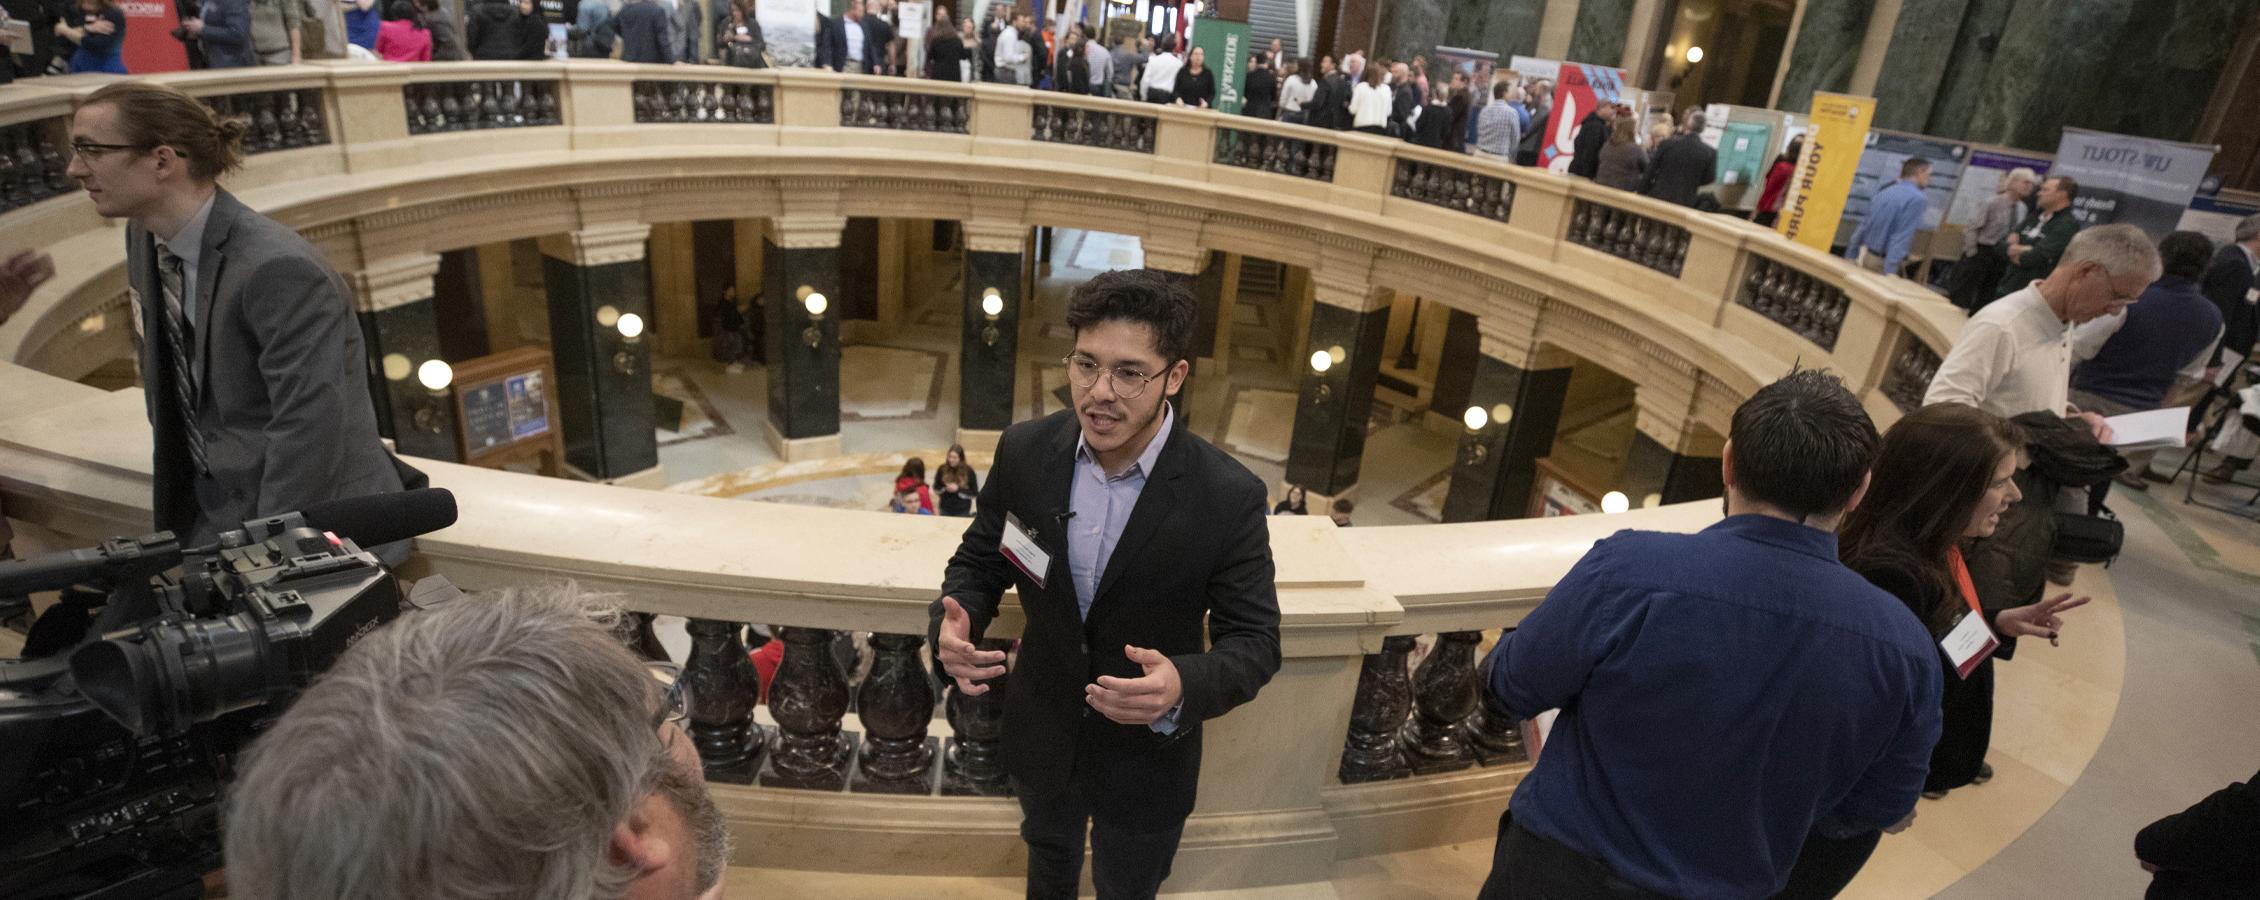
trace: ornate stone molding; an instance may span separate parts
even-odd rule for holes
[[[1314,296],[1318,302],[1364,314],[1385,307],[1389,295],[1374,286],[1376,248],[1369,244],[1347,245],[1347,242],[1322,241],[1318,265],[1312,269]]]
[[[651,226],[645,222],[592,225],[575,231],[542,236],[537,240],[542,254],[580,266],[595,266],[644,260]]]
[[[441,262],[438,254],[413,254],[393,257],[375,262],[345,276],[354,292],[354,305],[357,312],[372,313],[432,298],[434,294],[434,278]]]
[[[1544,297],[1519,288],[1505,291],[1493,289],[1487,292],[1491,300],[1477,321],[1481,354],[1522,369],[1530,369],[1537,350],[1538,323],[1545,311]]]
[[[840,246],[847,217],[841,213],[841,183],[834,179],[795,179],[779,184],[780,214],[769,220],[766,233],[771,242],[784,249],[821,249]]]

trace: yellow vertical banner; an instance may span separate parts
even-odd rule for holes
[[[1875,99],[1815,91],[1810,106],[1810,126],[1798,166],[1793,175],[1776,227],[1785,237],[1829,253],[1866,143],[1875,103]]]

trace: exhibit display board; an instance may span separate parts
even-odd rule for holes
[[[2113,223],[2134,224],[2156,239],[2173,230],[2193,198],[2217,148],[2210,146],[2142,138],[2068,127],[2064,129],[2049,176],[2068,175],[2080,186],[2072,210],[2084,226]]]
[[[1443,67],[1440,71],[1431,73],[1431,79],[1439,79],[1448,84],[1452,72],[1457,72],[1466,76],[1469,89],[1470,104],[1467,119],[1472,124],[1476,119],[1476,112],[1491,101],[1491,91],[1498,58],[1496,54],[1485,51],[1439,46],[1434,49],[1432,56]]]
[[[1624,103],[1641,109],[1639,98],[1626,85],[1623,70],[1611,67],[1543,60],[1518,56],[1512,58],[1512,67],[1527,78],[1551,78],[1555,83],[1553,109],[1547,124],[1545,140],[1541,146],[1538,164],[1553,171],[1566,173],[1574,152],[1574,140],[1581,121],[1601,103]]]
[[[1964,161],[1969,153],[1967,146],[1958,142],[1888,131],[1872,131],[1858,164],[1836,236],[1838,242],[1848,242],[1865,217],[1870,202],[1875,194],[1899,179],[1900,167],[1911,157],[1926,158],[1932,163],[1931,181],[1926,193],[1927,204],[1922,227],[1936,230],[1945,219],[1954,200]]]
[[[1242,22],[1231,22],[1209,18],[1197,18],[1193,21],[1191,46],[1204,52],[1204,66],[1214,72],[1216,83],[1215,109],[1225,114],[1239,114],[1244,104],[1244,83],[1249,45],[1249,25]]]
[[[2260,202],[2242,203],[2220,198],[2199,196],[2194,199],[2177,224],[2176,229],[2195,231],[2206,235],[2219,246],[2233,241],[2235,227],[2244,218],[2260,213]]]
[[[2000,189],[2002,181],[2008,173],[2018,168],[2029,168],[2037,175],[2048,170],[2052,160],[2046,157],[1995,149],[1981,149],[1973,147],[1968,155],[1945,219],[1948,223],[1966,225],[1974,221],[1987,201]],[[2030,202],[2028,198],[2024,206],[2029,214]]]
[[[184,44],[169,33],[179,26],[174,0],[124,0],[117,5],[126,20],[124,45],[120,54],[127,71],[136,75],[188,70],[189,66]]]
[[[817,9],[815,0],[761,0],[756,9],[756,21],[760,25],[771,64],[780,68],[815,66],[815,29]]]
[[[1831,251],[1834,234],[1855,175],[1874,111],[1874,99],[1815,91],[1809,112],[1810,126],[1802,158],[1792,178],[1776,227],[1785,237],[1826,253]]]

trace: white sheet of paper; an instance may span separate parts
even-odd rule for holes
[[[2160,447],[2184,447],[2189,410],[2188,406],[2110,416],[2104,421],[2113,431],[2112,447],[2145,449]]]
[[[1961,677],[1966,679],[1976,666],[2000,644],[1985,623],[1984,617],[1973,612],[1965,616],[1940,642],[1943,649]]]

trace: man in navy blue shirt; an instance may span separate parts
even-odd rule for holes
[[[1832,375],[1804,370],[1761,389],[1735,412],[1722,462],[1728,518],[1696,535],[1625,531],[1599,542],[1516,629],[1504,636],[1486,662],[1485,701],[1522,719],[1560,710],[1536,767],[1517,789],[1502,828],[1484,899],[1605,897],[1762,898],[1783,889],[1808,833],[1841,836],[1881,829],[1895,833],[1910,821],[1940,729],[1940,652],[1906,606],[1838,563],[1835,528],[1864,492],[1879,437],[1859,401]]]
[[[1922,226],[1927,208],[1927,192],[1932,172],[1932,162],[1920,157],[1910,157],[1902,164],[1901,179],[1877,192],[1870,201],[1867,214],[1853,234],[1846,251],[1846,257],[1871,270],[1898,276],[1902,263],[1909,254],[1913,237]]]

